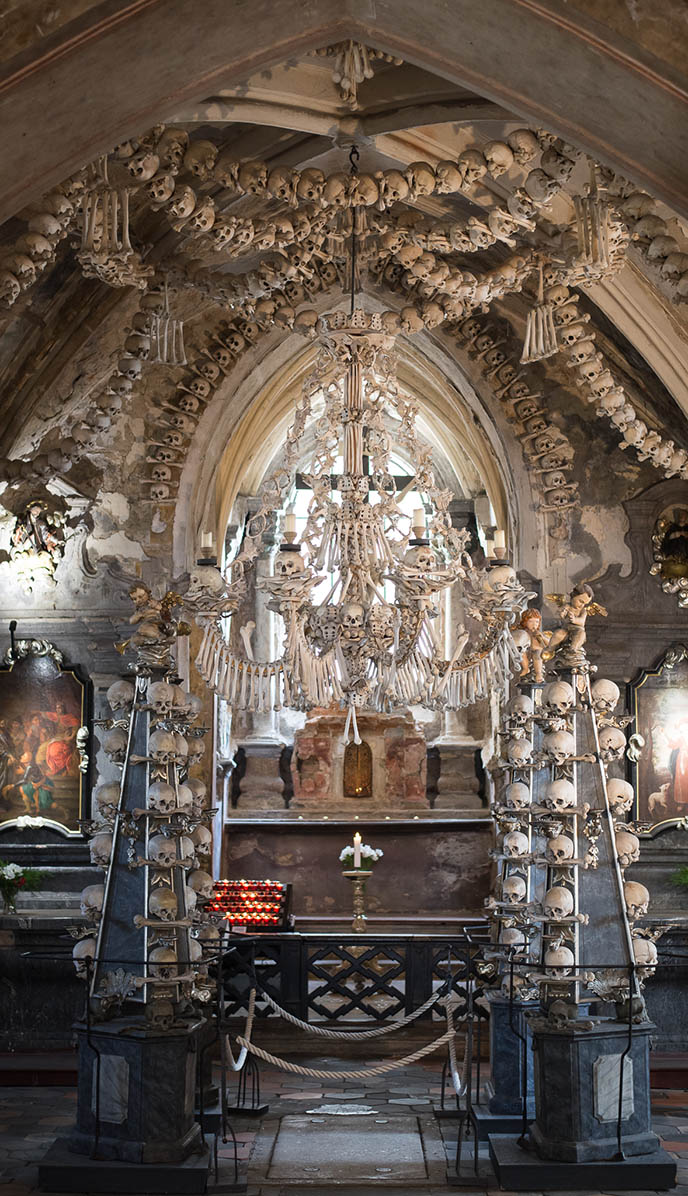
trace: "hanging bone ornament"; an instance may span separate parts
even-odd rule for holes
[[[622,868],[628,867],[639,860],[640,856],[640,843],[638,837],[630,832],[621,830],[616,832],[615,838],[615,842],[619,863]]]
[[[504,797],[506,806],[512,809],[519,810],[526,809],[531,805],[532,797],[529,786],[521,782],[513,782],[505,788]]]
[[[647,914],[650,898],[649,892],[645,886],[637,882],[624,882],[624,899],[629,919],[634,920],[643,917]]]
[[[615,817],[619,817],[629,811],[633,804],[635,795],[633,787],[630,783],[618,778],[612,778],[607,781],[607,794],[610,807]]]
[[[552,921],[557,921],[571,916],[574,911],[574,896],[568,888],[561,886],[554,886],[547,891],[543,900],[543,914]]]

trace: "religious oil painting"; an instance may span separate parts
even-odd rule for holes
[[[665,653],[653,669],[643,670],[630,687],[630,707],[635,717],[635,731],[644,741],[638,758],[633,767],[636,793],[636,819],[653,827],[676,822],[688,817],[688,646],[674,643]]]
[[[89,685],[76,668],[65,666],[60,652],[46,641],[18,640],[5,657],[0,673],[0,825],[25,818],[42,820],[48,824],[55,824],[72,834],[79,833],[79,819],[85,817],[88,781]]]

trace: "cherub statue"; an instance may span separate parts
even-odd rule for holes
[[[544,663],[543,654],[551,639],[551,633],[542,630],[542,615],[535,607],[529,607],[523,613],[519,624],[520,628],[526,631],[529,639],[529,645],[522,655],[521,680],[529,679],[539,684],[544,681]]]
[[[606,609],[593,601],[594,593],[591,586],[586,583],[580,583],[567,595],[547,594],[547,600],[558,605],[562,625],[553,632],[543,656],[543,660],[551,660],[556,654],[561,654],[566,663],[575,665],[585,663],[586,622],[588,615],[607,615]]]
[[[149,588],[141,582],[136,582],[128,592],[136,608],[128,621],[136,628],[130,638],[114,645],[121,655],[130,647],[134,647],[145,653],[140,658],[151,664],[166,664],[170,646],[175,637],[190,634],[190,627],[173,616],[173,609],[181,604],[182,597],[174,591],[169,591],[159,600],[154,598]]]

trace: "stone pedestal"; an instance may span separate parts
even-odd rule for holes
[[[440,758],[439,774],[436,785],[437,795],[434,805],[435,810],[470,810],[472,814],[488,815],[488,810],[482,807],[478,796],[479,784],[475,764],[475,743],[461,744],[444,742],[440,739],[436,741],[434,746],[438,749]]]
[[[508,1000],[498,996],[490,998],[490,1032],[491,1094],[488,1106],[490,1113],[515,1115],[520,1118],[522,1114],[524,1089],[526,1094],[526,1108],[530,1121],[535,1116],[534,1064],[531,1033],[525,1014],[534,1008],[534,1004],[515,1000],[511,1008]],[[522,1042],[519,1034],[526,1038],[525,1059]]]
[[[274,740],[255,740],[246,740],[241,746],[245,754],[245,771],[240,783],[237,809],[245,811],[273,809],[283,811],[285,807],[284,798],[284,786],[280,773],[280,760],[284,745]]]
[[[535,1062],[536,1119],[529,1131],[536,1152],[541,1158],[566,1162],[584,1162],[613,1159],[617,1152],[617,1122],[621,1057],[628,1045],[628,1025],[618,1022],[602,1021],[589,1028],[573,1023],[557,1030],[543,1018],[532,1021]],[[621,1147],[626,1156],[640,1156],[657,1151],[660,1141],[650,1128],[649,1039],[654,1027],[650,1022],[633,1027],[632,1043],[624,1064]]]

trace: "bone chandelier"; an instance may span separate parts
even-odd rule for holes
[[[211,593],[212,581],[202,569],[194,575],[187,599],[196,604],[197,618],[207,631],[196,663],[206,682],[230,704],[254,712],[287,706],[304,709],[338,703],[348,711],[345,734],[359,742],[355,709],[388,710],[417,703],[433,709],[463,707],[504,686],[517,661],[509,627],[527,597],[509,564],[478,572],[465,549],[468,533],[452,528],[448,509],[451,493],[436,488],[428,450],[420,446],[415,429],[415,407],[397,390],[393,335],[384,329],[381,318],[354,308],[349,316],[341,312],[322,317],[315,369],[306,381],[286,443],[287,468],[274,473],[265,485],[258,514],[250,521],[243,547],[231,566],[227,597]],[[274,575],[259,583],[270,595],[269,606],[284,619],[285,649],[279,660],[260,662],[238,656],[221,634],[220,615],[237,606],[244,588],[245,567],[258,553],[257,543],[275,509],[283,509],[298,458],[300,442],[317,395],[324,401],[324,414],[315,420],[315,446],[310,471],[303,476],[313,492],[301,545],[287,514],[284,540],[276,557]],[[439,593],[460,582],[466,611],[481,629],[475,643],[460,624],[450,659],[443,653],[435,626]],[[398,491],[391,470],[391,442],[407,451],[416,474],[405,491]],[[409,519],[399,505],[411,485],[423,495],[426,506]],[[329,574],[326,596],[317,602],[313,593]],[[338,459],[344,460],[341,476],[332,475]]]

